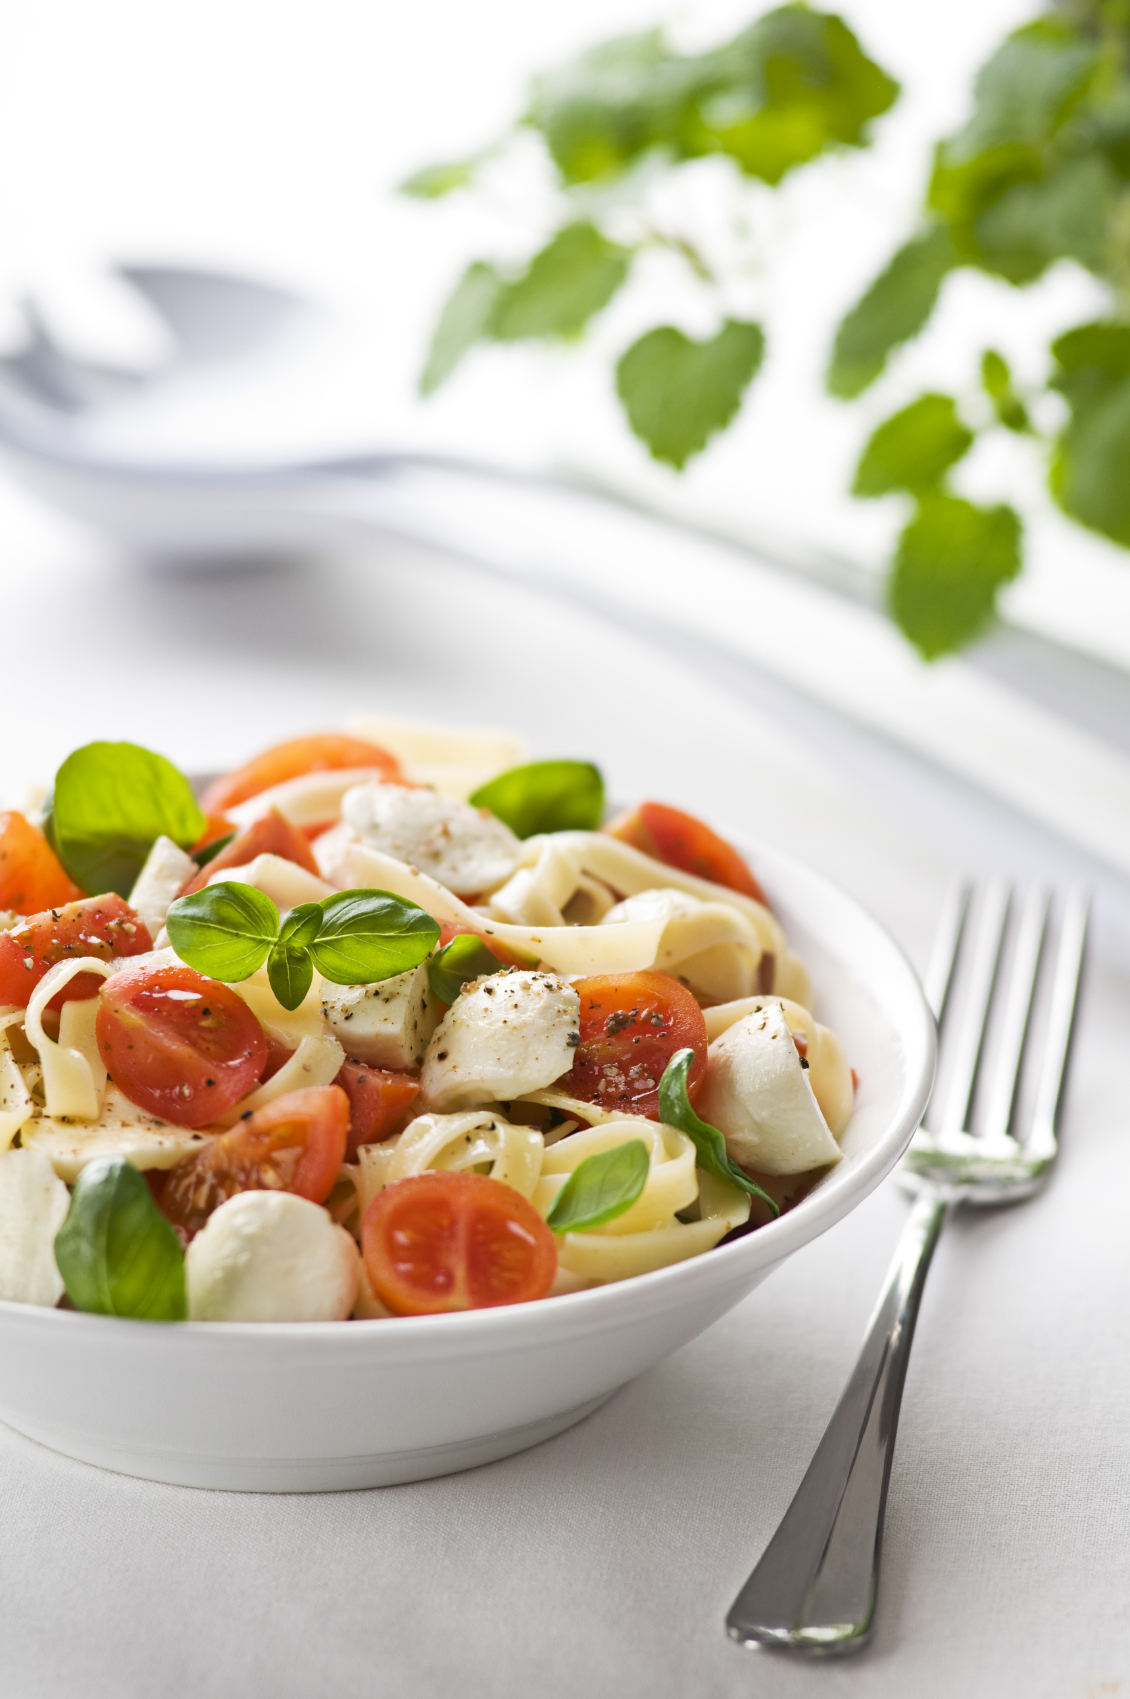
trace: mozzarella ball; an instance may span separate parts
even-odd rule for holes
[[[342,818],[363,844],[417,868],[457,894],[472,895],[492,890],[509,877],[522,857],[522,844],[500,820],[468,804],[429,790],[386,784],[369,783],[353,787],[342,799]]]
[[[64,1283],[55,1261],[54,1241],[70,1209],[68,1187],[58,1178],[47,1156],[36,1150],[19,1148],[0,1155],[0,1299],[25,1304],[54,1307],[63,1295]]]
[[[579,997],[574,988],[553,974],[529,970],[512,970],[482,978],[466,986],[444,1017],[427,1047],[421,1075],[421,1099],[425,1110],[442,1112],[497,1101],[506,1101],[549,1086],[570,1069],[579,1039]]]
[[[729,1154],[738,1164],[771,1175],[795,1174],[837,1162],[841,1154],[817,1102],[780,1004],[771,1002],[740,1020],[709,1045],[706,1077],[695,1108],[700,1116],[723,1132]]]
[[[187,1249],[186,1262],[189,1314],[191,1320],[275,1322],[339,1321],[349,1317],[358,1295],[359,1255],[354,1241],[320,1206],[286,1191],[248,1191],[237,1194],[218,1207]]]

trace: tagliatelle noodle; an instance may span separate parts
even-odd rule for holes
[[[70,1123],[39,1115],[21,1128],[21,1142],[28,1148],[38,1149],[48,1157],[60,1178],[72,1185],[86,1164],[101,1156],[120,1156],[141,1170],[167,1170],[211,1140],[214,1135],[184,1128],[151,1115],[130,1101],[112,1082],[107,1090],[98,1119],[92,1124]]]
[[[298,864],[283,857],[270,853],[263,853],[244,865],[219,869],[208,878],[208,886],[223,882],[244,883],[254,887],[270,898],[282,914],[301,903],[320,901],[333,894],[333,888]]]
[[[52,967],[35,988],[29,1001],[24,1024],[27,1038],[37,1050],[42,1067],[46,1112],[51,1118],[68,1121],[91,1122],[98,1120],[106,1083],[106,1071],[97,1060],[97,1050],[94,1046],[94,1067],[84,1049],[53,1041],[44,1031],[41,1017],[48,1004],[79,973],[94,973],[108,979],[117,969],[102,958],[80,957],[58,963]],[[85,1029],[80,1022],[77,1030],[85,1039]]]
[[[528,1198],[533,1195],[539,1179],[545,1153],[542,1135],[532,1128],[512,1125],[499,1114],[481,1110],[446,1115],[430,1114],[417,1117],[399,1136],[386,1168],[385,1185],[424,1171],[447,1170],[467,1171],[490,1163],[490,1178],[506,1183]]]
[[[809,1083],[831,1132],[838,1139],[843,1134],[854,1112],[854,1086],[849,1062],[841,1041],[831,1030],[818,1023],[807,1009],[787,998],[758,996],[721,1004],[704,1011],[708,1037],[712,1041],[749,1014],[757,1012],[768,1002],[779,1003],[791,1032],[803,1034],[806,1040]]]
[[[23,1075],[12,1053],[9,1040],[9,1027],[23,1024],[25,1014],[24,1009],[14,1009],[0,1015],[0,1153],[9,1148],[16,1134],[36,1112],[36,1106],[29,1092]]]
[[[646,1145],[649,1159],[648,1177],[640,1195],[628,1210],[610,1222],[588,1231],[596,1234],[620,1236],[646,1232],[672,1223],[676,1212],[691,1205],[698,1195],[693,1141],[676,1129],[638,1117],[624,1117],[576,1132],[545,1150],[541,1175],[531,1200],[544,1216],[567,1178],[585,1159],[637,1139]]]
[[[349,733],[386,749],[400,760],[406,777],[416,783],[429,786],[457,800],[465,800],[487,780],[527,759],[527,744],[509,734],[489,731],[466,731],[421,725],[365,714],[353,715],[346,724]]]
[[[337,770],[320,770],[285,781],[225,810],[226,816],[242,831],[274,809],[296,826],[312,826],[338,818],[341,811],[341,800],[346,791],[361,783],[385,783],[385,775],[378,768],[358,768]]]
[[[763,953],[760,941],[748,918],[728,903],[703,901],[679,890],[653,890],[626,899],[604,916],[601,925],[619,925],[655,917],[666,920],[654,967],[682,978],[693,990],[707,996],[726,1000],[750,994],[756,987],[758,968]]]
[[[296,1050],[305,1037],[319,1038],[324,1032],[325,1026],[321,1011],[322,977],[314,971],[310,991],[294,1011],[286,1010],[279,1002],[270,985],[267,969],[263,967],[243,981],[233,983],[231,987],[248,1005],[269,1037],[290,1050]]]
[[[504,922],[532,926],[561,926],[566,924],[562,911],[576,892],[582,873],[578,861],[549,837],[540,840],[536,863],[522,865],[503,885],[492,893],[489,904],[491,914]]]
[[[281,1069],[216,1120],[214,1127],[231,1128],[246,1114],[251,1113],[291,1091],[331,1085],[345,1060],[345,1050],[335,1038],[325,1033],[315,1036],[308,1034],[303,1037],[297,1049]]]

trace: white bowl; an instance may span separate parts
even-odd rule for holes
[[[868,914],[830,883],[779,853],[762,848],[755,862],[792,943],[811,967],[818,1015],[840,1033],[861,1078],[856,1113],[842,1140],[844,1158],[791,1213],[725,1247],[673,1267],[607,1287],[524,1305],[447,1316],[335,1324],[157,1324],[0,1302],[0,1417],[23,1433],[71,1457],[142,1478],[204,1488],[289,1492],[363,1488],[433,1477],[501,1458],[557,1434],[589,1413],[620,1387],[710,1326],[793,1253],[839,1220],[877,1186],[905,1149],[924,1111],[935,1067],[934,1026],[915,975],[898,947]]]

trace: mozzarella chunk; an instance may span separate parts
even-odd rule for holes
[[[55,1262],[54,1241],[69,1210],[69,1191],[55,1173],[47,1157],[31,1149],[15,1149],[0,1155],[0,1299],[12,1302],[53,1307],[63,1295],[64,1283]]]
[[[824,1119],[779,1003],[767,1003],[763,1008],[742,1018],[709,1045],[706,1077],[696,1108],[699,1115],[722,1131],[730,1155],[737,1163],[769,1175],[795,1174],[839,1161],[840,1151]]]
[[[400,785],[369,783],[354,787],[342,797],[342,819],[361,842],[429,874],[448,889],[461,894],[476,894],[492,890],[508,878],[522,859],[522,845],[506,825],[467,803],[427,790],[410,789]]]
[[[208,885],[229,881],[249,884],[267,895],[282,913],[302,903],[319,901],[333,894],[331,886],[296,863],[274,854],[264,852],[245,865],[217,870],[208,880]]]
[[[352,1237],[320,1206],[288,1192],[248,1191],[234,1195],[216,1209],[188,1247],[186,1262],[189,1316],[192,1320],[262,1322],[313,1322],[346,1320],[358,1299],[359,1255]]]
[[[854,1084],[851,1067],[842,1043],[831,1030],[816,1022],[810,1011],[793,1001],[777,998],[791,1032],[803,1040],[809,1082],[829,1128],[838,1140],[844,1133],[854,1112]],[[704,1010],[708,1039],[714,1040],[748,1014],[761,1011],[767,999],[756,997],[721,1004]]]
[[[439,1025],[428,1046],[421,1075],[422,1105],[428,1111],[446,1111],[496,1101],[507,1101],[548,1086],[569,1070],[579,1038],[579,998],[576,990],[553,974],[527,970],[513,970],[480,979],[466,986]]]
[[[321,987],[321,1013],[348,1056],[380,1068],[400,1070],[417,1067],[440,1019],[440,1007],[429,991],[426,963],[376,984],[339,985],[323,980]]]
[[[183,886],[199,871],[193,859],[167,836],[160,836],[155,841],[131,891],[128,902],[148,927],[151,937],[155,938],[165,923],[168,908]]]

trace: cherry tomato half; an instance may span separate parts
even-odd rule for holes
[[[214,782],[203,795],[202,806],[207,811],[223,811],[290,779],[313,772],[367,767],[377,769],[386,781],[395,781],[403,777],[399,762],[389,751],[363,740],[339,734],[315,734],[281,743],[260,754],[242,767]]]
[[[384,1189],[369,1205],[362,1223],[362,1247],[366,1269],[376,1296],[398,1315],[431,1314],[512,1304],[546,1297],[555,1278],[557,1257],[554,1235],[526,1198],[505,1184],[474,1173],[443,1171],[410,1176]]]
[[[0,1003],[26,1007],[37,984],[56,963],[81,956],[93,956],[103,960],[146,953],[154,947],[146,924],[115,892],[103,896],[85,899],[35,914],[10,931],[0,934]],[[59,1009],[67,1001],[88,999],[98,995],[103,980],[94,974],[80,974],[50,1001],[50,1009]]]
[[[347,1160],[354,1161],[359,1146],[384,1140],[394,1132],[420,1091],[420,1080],[406,1073],[373,1067],[354,1059],[347,1059],[334,1082],[345,1091],[349,1100],[350,1126],[347,1147]]]
[[[61,907],[82,898],[83,892],[68,876],[42,832],[30,824],[21,812],[0,813],[0,909],[29,916],[54,907]]]
[[[249,1190],[285,1190],[320,1204],[330,1194],[344,1158],[349,1122],[349,1105],[344,1091],[334,1086],[301,1089],[280,1096],[208,1143],[169,1171],[158,1200],[166,1216],[190,1238],[203,1226],[211,1213],[232,1195]]]
[[[217,871],[228,868],[246,866],[260,854],[274,854],[297,864],[316,876],[319,872],[306,836],[274,808],[240,834],[182,887],[181,895],[186,895],[203,888]]]
[[[655,859],[689,874],[734,889],[766,905],[765,893],[744,859],[737,850],[696,817],[661,803],[648,801],[608,823],[604,830]]]
[[[240,1100],[258,1081],[267,1060],[267,1042],[256,1016],[234,990],[183,965],[164,967],[141,966],[121,971],[102,983],[96,1025],[97,1044],[112,1080],[132,1102],[148,1112],[190,1129],[207,1125]]]
[[[653,969],[593,977],[573,982],[580,999],[580,1040],[571,1070],[556,1083],[560,1089],[581,1100],[609,1109],[653,1117],[658,1114],[658,1085],[672,1054],[687,1046],[695,1051],[688,1078],[688,1092],[693,1101],[700,1089],[706,1070],[708,1040],[703,1013],[690,991],[671,975]]]

